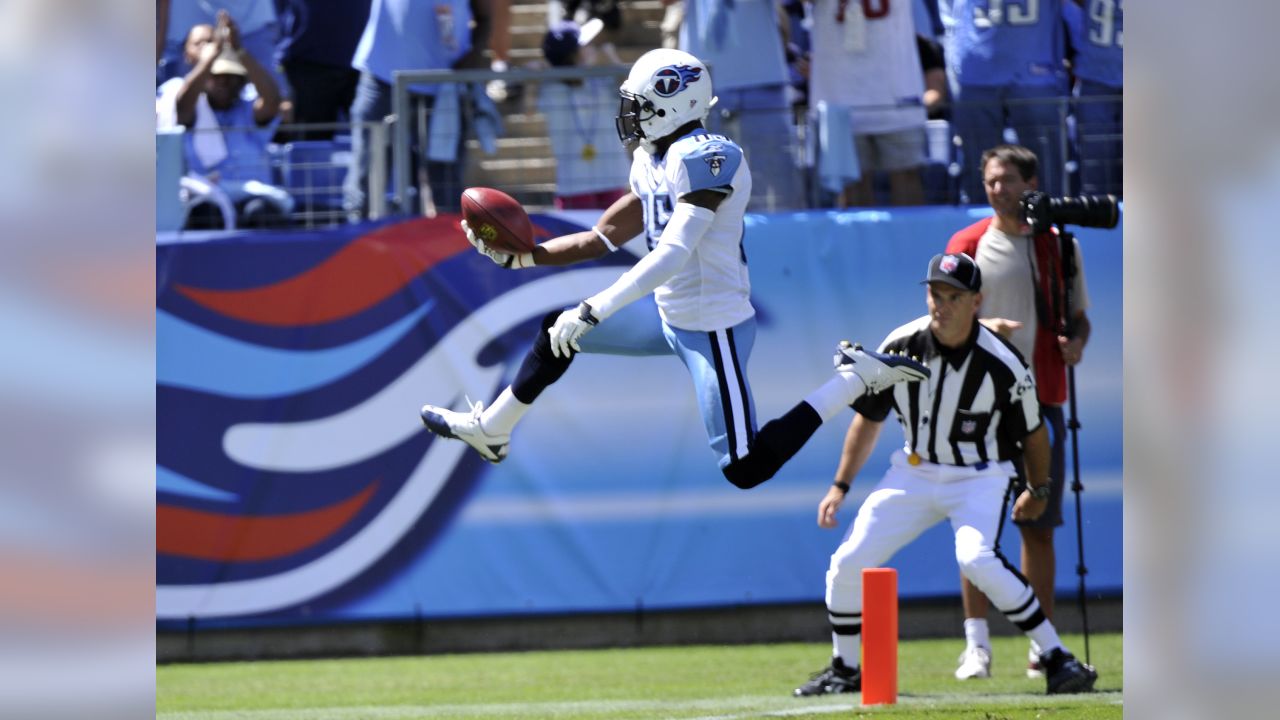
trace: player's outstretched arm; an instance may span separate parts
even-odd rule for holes
[[[691,256],[693,249],[712,224],[715,214],[713,209],[686,200],[692,193],[681,197],[671,215],[658,245],[608,288],[588,298],[577,307],[563,312],[548,331],[554,356],[566,356],[580,350],[578,340],[600,322],[607,319],[621,308],[649,293],[679,271]],[[718,205],[720,198],[706,198],[713,206]]]
[[[644,218],[642,200],[633,193],[628,193],[603,212],[593,229],[554,238],[538,245],[532,254],[534,262],[538,265],[562,266],[602,257],[644,232]]]

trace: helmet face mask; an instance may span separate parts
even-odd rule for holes
[[[621,103],[615,123],[619,138],[625,144],[637,142],[648,152],[654,152],[656,142],[691,122],[704,120],[715,100],[709,75],[705,65],[694,56],[678,50],[658,49],[647,53],[637,60],[619,91]]]
[[[620,109],[615,121],[616,128],[620,141],[625,145],[641,142],[645,137],[641,122],[650,119],[656,113],[652,105],[640,97],[620,89]]]

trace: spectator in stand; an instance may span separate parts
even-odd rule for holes
[[[280,32],[275,6],[271,0],[217,0],[213,2],[197,2],[193,0],[157,0],[157,45],[158,49],[157,86],[170,79],[184,77],[192,70],[193,64],[185,59],[183,50],[188,31],[198,24],[216,25],[218,11],[225,10],[235,21],[240,31],[242,46],[269,71],[278,87],[283,87],[284,79],[274,64],[275,47]]]
[[[924,76],[925,91],[923,97],[928,119],[944,119],[948,114],[948,92],[944,50],[940,40],[944,32],[937,0],[913,0],[913,16],[920,60]]]
[[[944,119],[948,113],[948,92],[944,53],[941,43],[918,34],[916,38],[919,58],[922,67],[924,82],[923,102],[928,120]]]
[[[925,112],[923,103],[924,85],[911,6],[898,3],[839,0],[816,0],[813,5],[813,54],[809,96],[812,103],[825,103],[828,110],[822,117],[834,123],[831,113],[845,112],[856,144],[859,178],[845,184],[837,199],[838,207],[875,205],[872,183],[874,172],[887,173],[892,205],[922,205],[923,189],[920,172],[926,157]],[[837,125],[829,125],[828,133],[836,132]]]
[[[407,0],[374,0],[351,66],[361,72],[350,114],[355,123],[380,122],[392,111],[393,73],[398,70],[461,69],[488,68],[484,55],[490,32],[490,0],[443,0],[438,4]],[[420,84],[410,87],[415,100],[426,104],[430,127],[427,137],[417,137],[410,154],[414,165],[402,212],[410,214],[437,209],[449,211],[459,209],[464,162],[465,132],[459,87],[454,85]],[[352,161],[344,185],[344,209],[352,222],[367,216],[370,155],[365,133],[354,132]],[[424,163],[431,190],[430,198],[417,199],[418,164]]]
[[[753,173],[751,206],[758,211],[802,208],[805,204],[795,150],[798,139],[792,123],[786,92],[789,79],[778,15],[772,0],[686,0],[684,21],[680,32],[680,49],[699,57],[715,72],[718,101],[708,118],[709,129],[736,137],[747,157]]]
[[[1122,123],[1123,115],[1123,0],[1068,0],[1063,6],[1072,49],[1071,64],[1075,80],[1074,90],[1077,143],[1081,164],[1081,193],[1122,195],[1123,163]]]
[[[812,45],[809,27],[810,23],[806,17],[806,3],[801,0],[786,0],[782,7],[785,44],[784,51],[789,73],[789,91],[791,95],[791,105],[801,119],[809,104],[808,94],[812,55]]]
[[[354,99],[359,73],[350,64],[369,13],[371,0],[274,0],[283,31],[276,51],[291,89],[293,106],[291,122],[303,124],[335,124],[343,120]],[[306,129],[288,133],[285,139],[316,140],[333,138],[334,128]]]
[[[952,95],[952,129],[961,141],[961,190],[967,203],[980,203],[985,196],[979,159],[983,151],[1002,142],[1005,126],[1012,126],[1020,144],[1032,149],[1041,160],[1040,187],[1052,196],[1063,195],[1062,106],[1054,101],[1067,93],[1061,0],[1043,0],[1031,3],[1006,4],[991,0],[952,0],[942,17],[946,29],[945,48]]]
[[[556,27],[561,21],[570,20],[584,28],[590,20],[598,19],[602,22],[604,30],[598,42],[594,43],[605,57],[606,62],[617,65],[624,64],[617,52],[614,42],[614,36],[622,28],[622,13],[619,0],[549,0],[548,5],[548,28]],[[595,64],[594,46],[585,52],[587,64]]]
[[[659,27],[662,39],[661,47],[668,49],[677,49],[679,44],[679,33],[684,17],[684,0],[659,0],[664,8],[664,14]]]
[[[188,228],[276,227],[285,223],[294,203],[286,191],[272,185],[266,150],[279,114],[280,92],[270,73],[241,43],[235,23],[225,11],[218,12],[217,26],[197,25],[188,32],[185,51],[194,66],[185,78],[173,78],[161,86],[157,101],[157,128],[164,129],[181,126],[186,128],[184,155],[189,173],[180,183],[189,211]]]
[[[491,56],[490,69],[495,72],[505,72],[509,69],[510,63],[512,0],[491,0],[490,8],[491,12],[492,28],[490,35],[489,48]],[[511,94],[511,90],[503,79],[494,79],[487,84],[486,92],[493,102],[504,102]]]
[[[610,78],[588,78],[584,80],[546,81],[539,91],[538,108],[546,118],[550,140],[556,161],[556,208],[561,209],[606,209],[629,192],[629,187],[620,184],[620,180],[628,175],[631,163],[625,149],[618,141],[614,120],[618,106],[617,84]],[[577,65],[582,54],[580,49],[591,41],[573,21],[562,21],[546,32],[541,47],[547,62],[554,67],[567,67]]]

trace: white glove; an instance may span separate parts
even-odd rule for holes
[[[492,260],[496,264],[509,269],[514,267],[519,268],[526,267],[517,256],[490,248],[486,243],[475,234],[465,219],[460,221],[460,225],[468,241],[478,252]]]
[[[577,352],[581,351],[578,340],[600,322],[593,314],[591,306],[584,301],[575,308],[563,311],[558,317],[553,325],[548,331],[551,341],[552,352],[555,357],[569,357],[572,351]]]

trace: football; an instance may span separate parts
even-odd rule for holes
[[[530,252],[535,248],[533,226],[527,213],[520,203],[502,191],[484,187],[471,187],[463,192],[461,200],[462,215],[472,230],[490,248],[503,252],[514,253]]]

